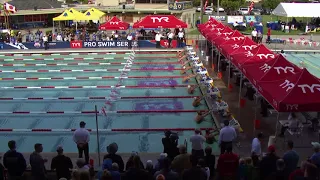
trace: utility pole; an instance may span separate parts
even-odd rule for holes
[[[204,0],[200,0],[201,5],[200,3],[201,10],[200,13],[201,13],[200,16],[200,22],[202,25],[203,21],[204,7]]]
[[[219,16],[219,14],[220,2],[221,1],[217,0],[217,16]]]

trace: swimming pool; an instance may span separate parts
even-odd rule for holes
[[[119,98],[111,102],[113,106],[107,109],[107,116],[100,112],[97,116],[99,135],[100,150],[104,152],[108,143],[117,142],[119,146],[119,152],[162,152],[161,140],[164,129],[181,130],[179,139],[180,143],[191,136],[194,128],[211,128],[214,123],[211,116],[207,116],[204,122],[198,124],[194,123],[195,112],[199,110],[207,110],[208,108],[205,102],[197,108],[192,106],[193,97],[201,95],[199,88],[192,96],[187,93],[186,85],[198,83],[193,79],[187,84],[182,83],[182,77],[180,73],[181,67],[175,52],[137,52],[134,63],[129,71],[124,69],[130,53],[106,53],[99,53],[19,54],[5,54],[0,56],[0,141],[5,142],[16,139],[19,151],[26,152],[32,152],[34,143],[42,143],[44,147],[44,152],[55,152],[56,145],[63,145],[66,152],[78,152],[72,140],[72,129],[78,128],[80,121],[85,121],[87,128],[91,129],[90,152],[98,151],[95,105],[99,111],[110,97],[112,89],[117,85],[122,71],[128,71],[127,77],[119,87]],[[5,143],[0,148],[2,152],[7,151]]]

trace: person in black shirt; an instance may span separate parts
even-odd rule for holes
[[[52,170],[56,170],[57,178],[58,179],[63,178],[70,179],[71,177],[70,171],[73,167],[73,165],[71,159],[63,154],[63,150],[62,146],[58,146],[57,149],[57,151],[58,155],[53,158],[51,164],[51,168]]]
[[[205,155],[204,159],[206,164],[206,167],[209,167],[210,171],[210,176],[211,178],[214,177],[215,167],[215,157],[216,156],[212,155],[212,148],[209,146],[205,148]]]
[[[182,180],[207,180],[207,175],[206,171],[202,168],[198,160],[198,162],[197,166],[195,166],[191,168],[184,171],[182,175]]]
[[[177,134],[171,132],[171,131],[167,131],[165,132],[165,136],[166,137],[162,138],[163,149],[164,147],[163,153],[167,153],[168,154],[168,158],[170,158],[171,162],[179,153],[179,151],[177,147],[178,145],[178,138]]]
[[[135,157],[134,155],[132,161],[133,167],[130,167],[126,172],[124,176],[124,180],[150,180],[152,179],[152,175],[151,175],[146,171],[143,168],[143,166],[141,166],[141,161],[139,156],[137,154]]]
[[[8,142],[8,146],[10,150],[9,150],[4,154],[3,161],[4,166],[7,170],[8,172],[9,180],[19,180],[23,174],[26,169],[26,162],[24,156],[20,153],[16,151],[16,142],[12,140]]]
[[[107,145],[107,150],[108,154],[105,155],[103,159],[105,160],[106,159],[111,159],[112,161],[112,163],[117,163],[119,167],[119,171],[122,172],[124,172],[124,163],[122,157],[120,155],[116,154],[118,150],[118,145],[115,143],[111,143],[108,147]]]

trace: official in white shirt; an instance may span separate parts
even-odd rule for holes
[[[197,160],[204,157],[204,152],[203,143],[206,142],[206,138],[202,135],[201,136],[201,131],[199,130],[195,130],[195,134],[194,135],[190,137],[190,141],[192,144],[192,155],[194,159],[192,160],[195,162],[197,162]]]
[[[48,37],[45,33],[42,39],[43,39],[43,41],[45,50],[49,49],[48,48]]]
[[[252,144],[251,152],[252,156],[253,164],[256,165],[259,161],[259,157],[260,157],[262,153],[261,146],[261,142],[263,138],[263,134],[261,133],[259,133],[256,138],[253,139]]]
[[[133,37],[131,33],[130,32],[127,36],[128,45],[128,49],[132,49],[132,41]]]
[[[182,46],[182,44],[184,40],[184,32],[181,30],[183,29],[181,29],[178,34],[178,48],[181,48]]]
[[[164,37],[159,33],[161,32],[157,32],[156,36],[155,34],[156,48],[161,48],[160,42],[162,37]]]
[[[75,131],[73,136],[73,140],[77,145],[79,156],[79,158],[82,158],[84,153],[86,163],[88,164],[89,162],[89,147],[90,135],[89,131],[85,128],[86,123],[82,121],[80,123],[80,128],[79,128]]]
[[[234,128],[230,126],[229,125],[229,120],[225,120],[224,123],[224,127],[220,130],[219,141],[218,141],[219,143],[221,154],[224,154],[226,150],[226,147],[230,146],[231,147],[232,147],[233,140],[234,142],[235,138],[236,140],[237,134]]]
[[[172,48],[172,42],[174,35],[174,33],[170,31],[167,36],[168,36],[168,48]]]
[[[255,29],[251,32],[252,40],[255,42],[257,42],[257,33],[258,33],[256,29]]]

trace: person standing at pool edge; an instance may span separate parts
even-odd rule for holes
[[[86,129],[85,128],[86,123],[82,121],[80,123],[80,128],[79,128],[75,131],[73,136],[73,140],[77,145],[78,152],[79,154],[79,158],[82,158],[84,153],[86,163],[88,164],[89,162],[89,147],[90,135],[88,130]]]

